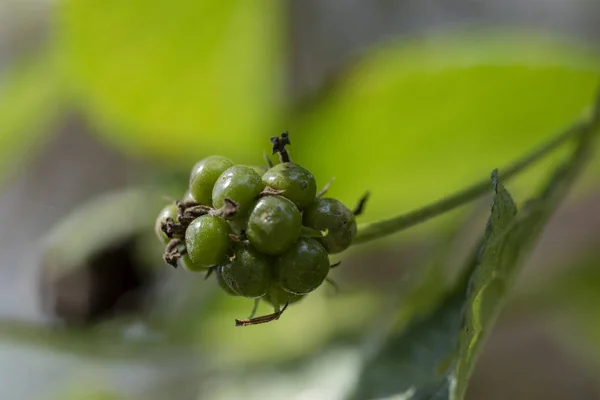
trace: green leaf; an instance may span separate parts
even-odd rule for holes
[[[66,389],[62,390],[56,395],[49,397],[48,400],[118,400],[125,400],[125,398],[115,393],[103,390],[90,384],[90,382],[85,382],[86,386],[86,389],[80,388],[74,389],[69,387]]]
[[[453,378],[457,381],[453,393],[455,399],[462,399],[467,389],[467,384],[479,350],[487,333],[495,320],[513,286],[525,258],[542,232],[546,223],[570,188],[588,160],[592,144],[592,134],[598,134],[598,126],[591,125],[589,130],[583,133],[570,159],[556,169],[538,197],[527,202],[513,224],[509,227],[505,236],[497,246],[483,249],[483,254],[472,275],[468,290],[467,305],[464,324],[461,334],[458,354]],[[489,254],[490,258],[485,257]]]
[[[356,396],[357,399],[370,399],[405,393],[408,399],[417,398],[427,398],[437,393],[447,393],[446,369],[450,366],[452,352],[456,345],[457,334],[461,326],[462,311],[465,300],[465,287],[459,284],[459,288],[446,297],[442,303],[427,316],[415,322],[405,330],[389,338],[376,357],[364,366]],[[516,206],[502,185],[496,185],[498,189],[495,196],[485,241],[486,245],[497,244],[499,238],[504,236],[516,215]]]
[[[227,369],[253,366],[264,363],[272,363],[295,359],[317,351],[322,346],[337,335],[351,336],[360,335],[364,328],[373,318],[382,305],[381,294],[374,291],[349,292],[332,297],[327,286],[323,286],[300,302],[289,307],[278,323],[270,323],[256,326],[256,329],[231,329],[234,319],[246,316],[252,308],[252,300],[224,295],[220,289],[208,315],[203,319],[195,319],[196,329],[195,334],[201,345],[216,360]],[[273,312],[273,307],[263,302],[258,311],[259,315]],[[305,334],[308,326],[312,329],[310,335]]]
[[[535,243],[548,219],[552,214],[585,163],[590,146],[591,133],[598,130],[595,120],[584,133],[580,135],[577,147],[568,160],[555,171],[538,196],[526,203],[519,213],[509,193],[493,173],[494,197],[491,213],[483,239],[463,277],[434,311],[411,324],[408,328],[392,334],[378,352],[364,364],[354,398],[359,399],[383,398],[396,395],[404,399],[462,399],[480,348],[512,288],[515,279],[528,252]]]
[[[292,137],[302,135],[302,139],[293,141],[293,157],[312,171],[322,186],[332,175],[336,178],[328,194],[352,206],[365,190],[371,190],[369,205],[360,222],[377,221],[439,199],[468,183],[484,178],[482,172],[500,168],[546,140],[550,133],[562,130],[578,117],[591,98],[598,79],[598,54],[566,41],[529,32],[475,31],[467,33],[435,35],[386,45],[371,51],[346,74],[340,84],[320,102],[301,112],[289,128]],[[512,183],[512,192],[529,197],[531,186],[543,176],[545,168],[541,168]],[[546,167],[557,161],[548,159]]]
[[[111,143],[132,154],[157,157],[164,161],[188,166],[202,156],[214,153],[223,153],[234,159],[238,157],[259,161],[274,131],[271,125],[283,103],[279,97],[282,78],[280,72],[282,35],[280,29],[282,4],[273,0],[245,1],[241,0],[213,1],[205,0],[172,2],[163,0],[149,2],[141,0],[121,1],[64,0],[59,15],[59,46],[63,52],[67,75],[85,110],[101,128],[98,133]]]
[[[101,327],[85,329],[56,329],[56,326],[49,326],[44,324],[14,319],[2,318],[0,322],[0,340],[5,343],[9,343],[16,346],[23,346],[39,350],[70,354],[74,356],[90,359],[124,361],[147,360],[155,360],[163,356],[171,356],[178,351],[189,351],[176,347],[162,339],[153,337],[131,338],[127,336],[127,328],[134,326],[137,321],[120,321],[112,323],[106,323]]]
[[[62,103],[62,92],[55,62],[52,54],[48,50],[13,63],[5,75],[0,77],[0,143],[0,183],[16,170],[19,165],[30,157],[49,137],[51,133],[49,128],[59,115]]]
[[[353,245],[380,239],[446,213],[475,200],[488,192],[489,184],[487,180],[478,182],[447,196],[440,200],[426,205],[415,210],[376,222],[358,224],[358,232],[354,240]],[[587,123],[589,119],[589,109],[581,117],[567,129],[517,160],[502,170],[502,179],[507,180],[521,174],[524,170],[538,162],[545,157],[549,157],[565,144],[580,134],[582,130],[587,129]]]

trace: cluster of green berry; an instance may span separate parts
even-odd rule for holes
[[[367,196],[363,197],[353,212],[338,200],[324,197],[328,185],[318,194],[315,178],[307,169],[291,161],[285,145],[290,145],[289,134],[285,131],[281,136],[271,138],[274,153],[279,153],[280,163],[275,165],[266,157],[268,168],[237,165],[223,156],[212,156],[199,161],[192,169],[188,191],[183,200],[167,205],[161,212],[156,223],[156,234],[166,246],[164,260],[175,268],[179,265],[191,271],[207,271],[206,276],[214,275],[222,288],[231,295],[255,299],[255,307],[249,319],[236,321],[236,325],[251,325],[276,320],[290,303],[297,301],[320,286],[326,280],[331,267],[328,255],[342,252],[350,246],[357,230],[355,216],[361,212]],[[253,316],[261,299],[274,306],[274,313],[259,317]]]

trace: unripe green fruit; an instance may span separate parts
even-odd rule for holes
[[[203,205],[212,206],[212,194],[215,183],[219,177],[224,171],[233,166],[232,161],[227,158],[220,156],[210,156],[196,163],[191,172],[189,186],[189,190],[192,198],[198,203]]]
[[[280,254],[286,251],[298,239],[301,229],[301,215],[295,204],[286,198],[279,196],[265,196],[257,201],[252,210],[249,217],[246,232],[249,241],[256,249],[262,253],[270,255]]]
[[[231,288],[226,282],[223,277],[222,272],[223,267],[222,266],[218,266],[215,271],[215,274],[217,282],[223,291],[232,296],[239,296],[236,292],[231,289]]]
[[[227,221],[220,217],[206,214],[197,218],[188,226],[185,235],[185,239],[187,251],[189,256],[194,263],[201,267],[208,267],[219,264],[225,259],[227,251],[231,243],[230,237],[231,229]]]
[[[208,267],[195,264],[187,254],[183,254],[185,255],[182,255],[178,262],[182,267],[189,271],[196,272],[203,271],[207,271]]]
[[[240,218],[228,221],[232,229],[233,233],[237,235],[241,235],[243,230],[245,232],[247,228],[247,218]]]
[[[294,295],[287,292],[277,283],[273,283],[269,289],[267,294],[262,298],[267,302],[276,308],[280,308],[284,306],[289,298],[289,304],[295,303],[301,300],[305,295]]]
[[[187,202],[196,202],[195,198],[192,195],[190,191],[191,190],[187,190],[184,195],[182,199],[182,201]]]
[[[315,199],[317,188],[315,178],[308,170],[301,166],[290,162],[275,165],[263,174],[262,179],[265,185],[275,189],[284,191],[280,194],[289,199],[295,203],[299,209],[302,209],[311,203]]]
[[[284,290],[290,293],[297,294],[306,294],[318,288],[323,282],[327,276],[330,268],[328,254],[324,247],[316,240],[311,238],[300,238],[288,251],[276,258],[274,267],[279,283]]]
[[[348,209],[345,205],[338,200],[330,198],[322,198],[315,201],[309,206],[305,210],[303,214],[303,224],[308,227],[322,231],[327,230],[327,235],[318,239],[329,254],[339,253],[347,249],[352,243],[357,231],[357,227],[355,217],[352,211]]]
[[[253,169],[261,176],[266,172],[267,168],[263,167],[255,166],[251,166],[252,170]]]
[[[239,245],[235,250],[235,256],[226,263],[222,265],[221,271],[223,279],[226,283],[234,292],[243,297],[252,298],[259,298],[266,294],[272,282],[272,269],[271,262],[267,256],[260,253],[248,245]]]
[[[167,244],[171,240],[162,230],[162,222],[166,221],[167,218],[172,218],[174,222],[177,222],[178,211],[175,204],[169,204],[162,209],[159,214],[156,220],[155,225],[155,232],[158,238],[162,244]]]
[[[237,204],[238,208],[234,218],[242,218],[248,214],[250,208],[264,188],[264,185],[259,174],[251,167],[241,165],[236,165],[229,168],[222,173],[217,180],[214,186],[212,194],[212,203],[214,208],[221,208],[225,203],[225,198],[229,198]]]

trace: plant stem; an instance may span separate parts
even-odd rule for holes
[[[353,245],[364,243],[387,236],[411,227],[443,214],[476,199],[490,191],[492,186],[487,178],[454,194],[419,209],[386,220],[358,225],[357,237],[353,240]],[[507,181],[538,161],[580,133],[596,129],[599,121],[598,112],[594,111],[592,115],[588,112],[576,123],[533,151],[502,170],[499,175],[503,181]],[[598,110],[597,106],[594,110]]]

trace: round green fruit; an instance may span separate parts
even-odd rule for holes
[[[288,300],[290,305],[299,301],[305,296],[303,295],[294,295],[287,292],[277,283],[273,283],[269,289],[267,293],[263,298],[263,299],[277,309],[279,309],[285,305]]]
[[[231,243],[230,237],[231,229],[227,221],[220,217],[206,214],[197,218],[187,227],[185,238],[187,252],[193,263],[201,267],[208,267],[219,264],[225,259],[227,251]]]
[[[218,266],[217,268],[216,266],[215,274],[217,282],[222,289],[224,291],[228,294],[232,296],[239,296],[226,282],[223,277],[222,271],[223,267],[222,266]]]
[[[203,205],[212,206],[212,195],[214,184],[224,171],[233,166],[232,161],[227,158],[220,156],[210,156],[196,163],[191,172],[189,184],[189,191],[193,199],[198,203]]]
[[[220,267],[223,279],[225,282],[234,292],[243,297],[252,298],[259,298],[266,294],[272,282],[272,267],[269,258],[265,255],[260,253],[248,245],[240,245],[235,250],[234,257]]]
[[[291,247],[298,238],[300,234],[302,224],[300,212],[294,203],[284,197],[278,196],[265,196],[258,200],[254,206],[249,216],[246,232],[249,241],[256,249],[262,253],[270,255],[281,254]]]
[[[255,166],[251,166],[251,168],[255,170],[258,174],[262,176],[267,170],[267,168],[263,167]]]
[[[297,294],[306,294],[318,288],[323,282],[327,276],[330,268],[328,254],[324,247],[316,240],[311,238],[300,238],[288,251],[276,258],[274,266],[276,275],[279,283],[284,290],[290,293]]]
[[[187,190],[184,195],[182,199],[182,201],[187,202],[192,202],[196,203],[196,201],[194,197],[192,195],[190,191],[191,190]]]
[[[315,178],[308,170],[301,166],[290,162],[275,165],[266,172],[262,177],[264,184],[274,189],[283,191],[281,195],[291,200],[297,205],[299,209],[302,209],[314,201],[317,189]]]
[[[183,254],[185,255],[182,255],[178,262],[179,262],[179,265],[186,269],[186,270],[194,272],[205,271],[209,268],[208,267],[202,266],[195,264],[187,254]]]
[[[327,235],[318,239],[329,254],[339,253],[347,249],[351,244],[357,232],[357,227],[355,217],[352,211],[348,209],[345,205],[338,200],[330,198],[322,198],[315,201],[303,211],[303,224],[308,227],[322,231],[327,230]]]
[[[225,203],[225,198],[229,198],[237,204],[238,208],[235,218],[244,217],[248,212],[250,208],[264,188],[264,185],[259,174],[251,167],[241,165],[237,165],[229,168],[222,173],[218,178],[214,186],[212,193],[212,203],[214,208],[221,208]]]
[[[174,222],[178,222],[177,218],[178,214],[178,210],[176,204],[169,204],[162,209],[159,214],[156,220],[155,225],[155,232],[158,238],[163,244],[167,244],[171,240],[162,230],[162,222],[166,221],[167,218],[172,218]]]
[[[239,219],[230,220],[229,223],[231,227],[234,234],[239,235],[246,231],[247,227],[247,218],[237,218]]]

